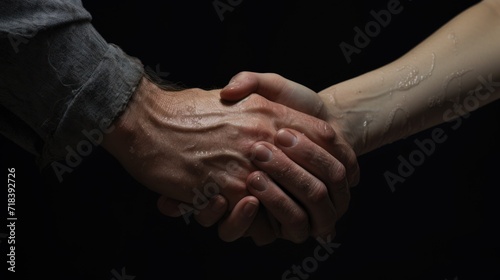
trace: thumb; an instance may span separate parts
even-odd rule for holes
[[[312,90],[302,85],[289,80],[277,74],[267,73],[241,72],[233,77],[228,85],[221,90],[220,95],[221,99],[228,101],[238,101],[253,93],[259,94],[269,100],[283,105],[309,115],[315,116],[319,116],[323,108],[323,103],[320,97]]]

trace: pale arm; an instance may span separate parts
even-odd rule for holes
[[[384,145],[406,137],[431,127],[451,120],[496,100],[500,97],[500,1],[484,1],[465,11],[443,26],[432,35],[402,57],[387,65],[365,74],[328,88],[319,93],[329,112],[328,120],[351,143],[359,156]]]

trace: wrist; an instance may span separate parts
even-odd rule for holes
[[[324,90],[320,93],[331,114],[330,121],[332,125],[338,124],[339,128],[358,156],[364,154],[412,134],[415,131],[421,129],[421,125],[414,111],[418,111],[422,103],[418,98],[422,89],[422,85],[401,82],[410,79],[413,74],[412,69],[406,69],[401,62],[397,61],[383,67],[335,85]],[[420,75],[419,80],[424,85],[427,75]]]
[[[140,116],[144,105],[144,101],[148,95],[153,89],[153,83],[143,76],[134,93],[128,102],[126,107],[123,111],[112,123],[113,130],[104,136],[102,144],[102,147],[115,157],[121,154],[124,149],[128,151],[134,142],[135,136],[138,130]]]
[[[319,93],[320,98],[322,99],[328,112],[326,119],[327,121],[334,129],[352,148],[356,154],[358,156],[366,153],[367,134],[363,112],[356,110],[356,106],[354,103],[338,102],[338,99],[343,97],[338,94],[336,86],[334,86],[324,90]]]

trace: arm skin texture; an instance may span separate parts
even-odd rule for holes
[[[380,68],[330,87],[320,92],[319,96],[325,105],[318,110],[317,101],[318,96],[308,89],[274,74],[263,74],[243,72],[235,76],[232,81],[221,93],[221,97],[226,100],[238,100],[253,92],[257,92],[272,101],[283,104],[325,120],[334,128],[340,138],[346,139],[358,155],[362,155],[380,147],[445,122],[461,120],[457,117],[479,108],[500,98],[500,1],[483,1],[468,9],[450,21],[402,57]],[[259,196],[252,192],[265,205],[265,197]],[[252,173],[248,178],[250,185],[252,178],[256,175]]]
[[[496,100],[500,97],[500,78],[500,1],[483,1],[468,9],[443,26],[428,38],[406,54],[392,63],[360,76],[325,89],[319,93],[329,111],[328,121],[338,123],[337,129],[342,129],[343,134],[353,146],[358,156],[436,125],[449,121]]]

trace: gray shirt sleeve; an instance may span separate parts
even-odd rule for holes
[[[139,60],[124,53],[118,46],[107,43],[91,25],[91,16],[84,8],[80,0],[1,0],[0,5],[0,133],[34,154],[38,156],[40,168],[54,161],[67,160],[76,152],[84,155],[93,147],[88,144],[97,145],[103,140],[101,136],[125,107],[143,75],[143,66]]]

